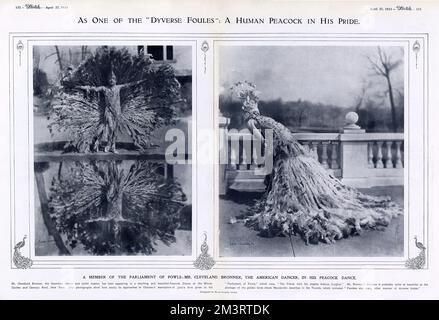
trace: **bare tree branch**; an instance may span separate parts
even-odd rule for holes
[[[371,85],[370,82],[364,79],[362,80],[362,84],[359,92],[355,98],[354,107],[356,111],[357,112],[358,112],[367,96],[367,92],[369,89]]]
[[[367,56],[367,58],[369,61],[371,65],[372,70],[378,75],[385,76],[386,76],[386,74],[385,70],[380,67],[377,62],[374,61],[371,57]]]
[[[397,131],[396,114],[394,97],[391,78],[391,72],[397,68],[402,62],[400,59],[396,60],[393,60],[391,54],[384,51],[381,47],[377,47],[377,58],[373,58],[369,56],[367,56],[368,61],[370,62],[371,68],[375,73],[375,74],[383,77],[386,79],[387,87],[386,91],[388,96],[391,109],[392,125],[394,133]]]

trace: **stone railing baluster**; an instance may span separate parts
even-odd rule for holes
[[[226,173],[229,162],[229,141],[228,128],[230,121],[229,119],[220,115],[219,119],[219,141],[220,145],[219,146],[220,150],[219,161],[219,195],[225,195],[227,191],[228,185],[227,187],[227,182]]]
[[[236,138],[230,140],[230,160],[229,167],[232,169],[238,169],[239,163],[239,140],[237,140]]]
[[[309,145],[311,153],[312,153],[312,157],[316,160],[318,161],[319,160],[318,157],[318,152],[317,148],[319,143],[318,141],[311,141],[311,143]]]
[[[262,154],[262,143],[260,140],[256,139],[252,140],[252,155],[251,164],[250,168],[252,169],[256,168],[261,164]]]
[[[385,149],[385,158],[384,165],[385,163],[385,168],[389,168],[387,169],[393,168],[392,156],[391,151],[392,142],[390,141],[385,141],[384,140],[383,145]]]
[[[321,162],[322,166],[327,169],[328,167],[329,169],[328,160],[328,156],[327,151],[328,153],[328,147],[327,149],[329,142],[327,141],[325,141],[321,143],[322,147]]]
[[[240,170],[244,170],[249,169],[249,165],[251,165],[252,161],[252,136],[249,130],[241,130],[245,132],[244,134],[241,134],[241,140],[240,138],[241,147],[240,145],[241,155],[241,159],[239,167]]]
[[[331,151],[331,169],[339,169],[338,160],[338,142],[336,141],[331,141],[332,148]]]
[[[395,164],[395,168],[403,168],[403,165],[401,159],[401,147],[402,141],[397,141],[395,142],[396,148],[396,153],[395,157],[396,159]]]
[[[174,177],[174,166],[171,164],[165,164],[164,167],[164,175],[165,179],[167,179],[172,180]]]
[[[376,160],[377,158],[376,164],[376,168],[382,168],[384,167],[383,163],[383,159],[382,148],[383,142],[381,141],[377,141],[377,151]]]
[[[309,148],[310,141],[305,141],[307,140],[301,142],[301,143],[303,147],[304,147],[307,152],[310,152],[310,146]]]
[[[315,160],[319,161],[324,168],[332,170],[334,175],[348,185],[367,188],[372,186],[395,185],[402,185],[404,181],[404,133],[368,133],[356,124],[358,118],[357,114],[351,112],[346,115],[346,125],[338,132],[322,133],[300,132],[294,133],[294,137]],[[230,184],[236,179],[248,179],[254,171],[265,164],[259,164],[258,158],[265,155],[265,145],[257,145],[258,141],[252,140],[252,143],[246,143],[246,139],[251,137],[251,132],[229,129],[221,133],[220,147],[229,150],[222,158],[229,159],[228,165],[220,165],[220,176],[224,181],[220,185],[220,194],[224,194]],[[227,128],[228,121],[222,121],[219,126]],[[237,169],[248,171],[240,177]],[[382,168],[393,169],[383,172]]]
[[[374,143],[372,142],[368,142],[368,167],[370,168],[374,168],[373,157],[373,149]]]

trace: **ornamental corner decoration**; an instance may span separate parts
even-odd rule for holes
[[[193,264],[197,269],[204,270],[210,270],[215,264],[215,260],[209,255],[208,250],[209,248],[207,244],[207,234],[205,231],[203,234],[205,238],[204,239],[203,243],[201,246],[201,253],[194,262]]]
[[[23,60],[21,59],[22,53],[23,49],[24,51],[24,46],[21,40],[19,41],[18,42],[16,48],[18,50],[19,56],[19,65],[21,68],[21,61]]]
[[[206,40],[204,41],[203,42],[201,46],[201,50],[203,51],[204,55],[203,61],[204,63],[204,74],[206,74],[207,68],[207,56],[206,54],[209,49],[209,45],[207,41]]]
[[[426,259],[425,254],[426,248],[422,243],[418,241],[416,235],[414,238],[416,247],[420,249],[421,250],[417,256],[413,258],[409,258],[406,260],[405,267],[409,269],[423,269],[425,265]]]
[[[415,56],[415,66],[417,70],[418,67],[418,54],[421,48],[421,46],[418,40],[416,40],[413,45],[412,48],[413,52],[414,50]]]
[[[33,261],[29,258],[25,257],[21,255],[20,249],[25,246],[25,240],[27,237],[25,234],[22,241],[18,242],[14,247],[13,264],[19,269],[26,269],[30,268],[33,264]]]

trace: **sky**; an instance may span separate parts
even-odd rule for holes
[[[333,104],[343,107],[352,107],[356,97],[360,92],[364,82],[371,84],[367,94],[372,96],[386,88],[383,77],[374,76],[367,57],[377,55],[377,47],[361,46],[227,46],[220,46],[219,50],[220,88],[222,92],[236,82],[246,80],[254,83],[261,94],[261,99],[270,100],[281,99],[285,101],[302,99],[317,103]],[[393,71],[392,79],[396,88],[403,89],[403,64]],[[390,54],[395,59],[403,59],[403,52],[401,47],[381,47],[384,51]]]

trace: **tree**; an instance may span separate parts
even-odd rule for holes
[[[297,113],[297,126],[298,128],[302,127],[303,123],[305,119],[309,108],[309,104],[307,101],[303,101],[303,103],[300,98],[298,102]]]
[[[57,61],[59,65],[60,72],[62,72],[64,70],[64,66],[63,66],[61,54],[58,46],[55,46],[55,50],[57,58]]]
[[[377,49],[377,55],[374,57],[369,56],[367,57],[370,63],[371,68],[376,75],[380,76],[385,78],[387,86],[387,94],[388,94],[391,111],[392,128],[395,133],[398,129],[396,111],[396,107],[395,103],[391,77],[392,72],[403,62],[399,59],[397,60],[393,59],[391,55],[387,53],[379,47]]]
[[[354,104],[354,108],[357,113],[359,112],[364,103],[367,98],[367,93],[370,87],[370,82],[367,82],[369,81],[363,79],[362,82],[360,89],[358,93],[355,97]]]

